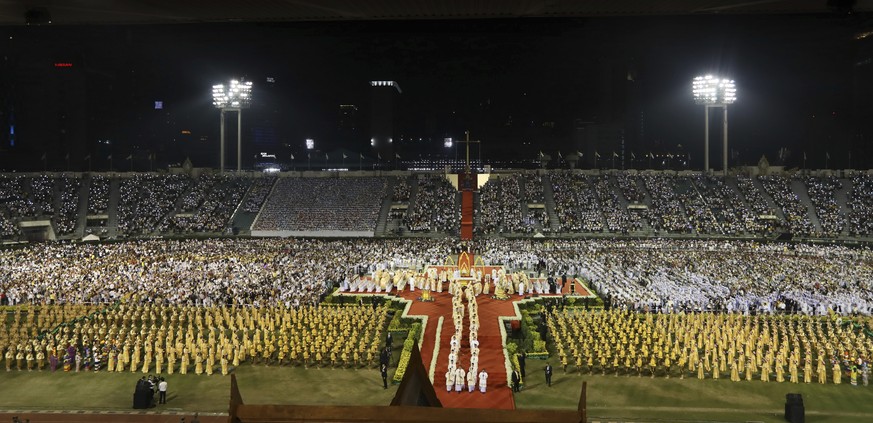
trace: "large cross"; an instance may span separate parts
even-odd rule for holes
[[[466,140],[458,142],[466,144],[466,164],[465,171],[466,175],[471,175],[470,152],[470,144],[474,143],[481,144],[481,141],[477,140],[470,140],[470,131],[465,131]],[[481,146],[480,148],[480,157],[481,155]]]
[[[512,393],[507,384],[509,377],[506,371],[503,340],[500,327],[504,324],[503,320],[520,320],[521,316],[512,303],[524,299],[516,292],[507,292],[509,299],[504,302],[493,298],[494,289],[488,294],[483,294],[477,297],[480,327],[477,335],[480,341],[479,370],[486,370],[489,375],[487,393],[483,395],[477,391],[458,393],[446,391],[445,381],[451,337],[455,329],[452,315],[453,307],[448,289],[430,293],[431,302],[420,302],[421,289],[411,290],[407,287],[401,291],[392,291],[393,299],[398,296],[412,303],[401,317],[422,319],[424,323],[422,330],[420,349],[424,366],[431,376],[435,391],[443,406],[449,408],[513,408]],[[426,274],[431,266],[438,271],[452,272],[460,267],[462,259],[459,255],[458,261],[447,259],[444,264],[427,266],[422,274]],[[476,258],[467,256],[466,262],[472,264],[472,270],[478,270],[490,275],[492,269],[500,269],[500,265],[477,265]],[[458,363],[466,369],[469,365],[469,346],[463,346]],[[570,283],[577,295],[594,297],[584,287],[576,288],[576,280]],[[463,338],[467,336],[470,322],[465,320],[462,328]],[[568,285],[561,294],[569,294],[572,290]],[[560,297],[559,293],[543,295]]]

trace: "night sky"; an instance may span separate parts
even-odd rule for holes
[[[804,150],[812,161],[826,153],[849,166],[849,151],[864,115],[855,97],[856,63],[864,58],[861,44],[852,37],[863,28],[858,17],[821,16],[714,16],[609,18],[561,20],[532,19],[330,23],[202,24],[147,26],[1,27],[4,62],[0,120],[8,129],[10,104],[18,115],[17,146],[2,145],[6,156],[70,149],[126,154],[154,150],[168,163],[199,151],[207,166],[218,138],[218,112],[211,107],[210,86],[236,75],[254,81],[256,106],[244,116],[244,129],[266,122],[276,128],[277,155],[300,154],[305,137],[316,138],[320,150],[341,148],[364,152],[368,136],[369,79],[397,80],[403,90],[399,130],[404,136],[425,139],[401,148],[408,155],[441,153],[443,136],[461,137],[466,128],[483,138],[483,154],[532,156],[539,151],[568,153],[581,148],[573,143],[574,121],[599,122],[624,119],[626,94],[609,87],[633,69],[644,130],[629,150],[641,155],[653,151],[672,151],[680,144],[691,154],[693,167],[702,167],[703,109],[691,100],[690,81],[696,74],[718,73],[737,80],[738,102],[730,108],[730,138],[737,162],[755,163],[763,153],[774,163],[780,147],[791,149],[788,165],[798,165]],[[26,112],[34,123],[40,111],[27,106],[35,67],[40,78],[52,78],[56,69],[42,70],[61,60],[74,63],[86,82],[88,100],[82,106],[87,125],[77,134],[84,144],[65,139],[59,145],[27,138]],[[357,104],[361,109],[358,138],[351,140],[336,135],[339,104]],[[94,147],[96,139],[113,139],[112,147]],[[718,151],[720,138],[713,128],[712,149]],[[154,100],[164,101],[165,111],[155,112]],[[183,129],[192,131],[191,139],[176,135]],[[554,127],[543,132],[542,122],[554,122]],[[266,77],[276,79],[267,91]]]

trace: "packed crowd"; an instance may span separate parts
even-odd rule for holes
[[[521,186],[522,175],[505,175],[498,178],[492,178],[479,190],[479,209],[477,230],[483,233],[502,233],[531,232],[533,228],[531,221],[523,219],[523,209],[528,208],[522,198]]]
[[[253,182],[245,201],[243,208],[244,211],[250,213],[258,213],[269,195],[277,178],[273,177],[264,177],[262,178],[258,178]]]
[[[78,216],[79,181],[76,177],[41,175],[31,177],[20,175],[0,177],[0,200],[2,204],[0,208],[0,237],[11,237],[20,234],[16,221],[27,219],[51,219],[55,224],[56,233],[62,235],[70,233],[75,228],[76,220]]]
[[[107,176],[93,174],[90,178],[89,185],[88,208],[88,214],[104,214],[108,211],[110,199],[110,180]]]
[[[281,178],[276,184],[273,195],[269,196],[260,215],[253,226],[254,230],[327,231],[374,231],[382,202],[386,195],[387,185],[385,178],[371,177],[353,178]]]
[[[677,177],[675,180],[676,195],[685,211],[691,226],[697,233],[723,233],[722,226],[716,219],[714,214],[702,192],[698,188],[694,182],[693,178]]]
[[[852,178],[852,191],[848,203],[848,214],[847,218],[850,234],[865,236],[873,234],[873,175],[857,175]]]
[[[421,269],[427,264],[442,263],[451,252],[457,250],[456,240],[373,240],[327,241],[309,240],[246,240],[160,241],[156,240],[104,245],[43,244],[0,252],[0,291],[11,304],[55,302],[111,302],[130,296],[144,302],[167,304],[232,304],[287,305],[316,304],[329,287],[357,280],[359,275],[386,269]],[[830,310],[840,314],[873,314],[873,252],[866,248],[773,244],[734,241],[640,240],[557,241],[511,240],[496,242],[484,240],[471,245],[487,264],[503,264],[511,275],[521,271],[557,276],[582,277],[599,293],[609,307],[668,312],[687,311],[717,311],[747,313],[778,313],[825,314]]]
[[[410,198],[410,187],[407,177],[402,177],[397,179],[397,180],[393,187],[392,194],[392,202],[399,203],[408,202]]]
[[[547,244],[534,241],[514,241],[488,245],[481,255],[489,263],[503,263],[511,269],[533,269],[555,275],[579,276],[588,281],[610,307],[669,312],[684,311],[717,311],[747,313],[795,312],[805,314],[825,314],[830,310],[843,314],[859,313],[867,315],[873,314],[873,256],[870,250],[833,246],[828,247],[744,242],[672,240],[612,240],[590,241],[560,241]]]
[[[180,212],[172,216],[170,223],[170,229],[178,233],[195,232],[217,233],[226,230],[230,225],[230,220],[252,182],[252,178],[244,178],[208,175],[199,178],[195,183],[195,188],[182,198]]]
[[[808,215],[806,206],[802,204],[798,196],[791,188],[791,180],[783,176],[771,175],[758,177],[766,191],[782,211],[785,217],[786,224],[792,233],[807,235],[814,233],[813,226]]]
[[[832,237],[841,235],[845,225],[845,216],[836,200],[836,192],[842,188],[842,182],[837,178],[832,176],[830,177],[808,177],[803,179],[808,191],[809,198],[815,208],[815,212],[822,229],[823,235]]]
[[[227,228],[225,220],[231,208],[257,214],[269,199],[273,210],[258,221],[275,226],[279,219],[302,220],[294,227],[321,230],[319,221],[334,219],[338,228],[374,228],[378,211],[375,202],[385,199],[385,178],[299,178],[229,178],[207,175],[195,179],[182,175],[143,174],[111,181],[106,175],[92,174],[83,179],[62,174],[37,176],[0,175],[0,237],[10,239],[20,235],[19,222],[27,218],[52,218],[57,235],[71,235],[79,219],[79,196],[81,184],[88,184],[87,232],[105,231],[117,215],[119,236],[154,235],[164,233],[215,233]],[[735,180],[712,176],[615,173],[608,175],[586,175],[555,171],[547,178],[554,194],[557,230],[564,233],[608,232],[622,235],[649,229],[659,232],[767,236],[779,230],[801,235],[836,237],[873,235],[873,176],[858,175],[851,178],[851,191],[841,192],[848,181],[832,177],[809,177],[761,176],[754,179],[739,174]],[[544,176],[514,173],[486,183],[479,192],[476,229],[480,233],[531,233],[536,230],[548,230],[550,210],[545,209]],[[442,176],[416,175],[395,179],[388,193],[393,203],[410,202],[408,209],[398,208],[388,215],[413,232],[444,233],[458,229],[459,215],[454,188]],[[312,200],[295,207],[316,210],[312,215],[281,208],[292,191]],[[118,209],[109,210],[112,183],[118,183],[120,196]],[[305,187],[328,184],[330,189],[315,192]],[[281,188],[271,195],[278,179]]]
[[[59,200],[58,212],[54,218],[56,232],[60,234],[69,234],[75,229],[79,215],[79,205],[81,185],[81,179],[74,177],[61,177],[58,182]]]
[[[54,215],[55,210],[54,203],[55,186],[56,178],[45,175],[42,175],[31,178],[30,191],[30,195],[32,199],[33,206],[32,211],[32,216],[42,217]]]
[[[742,175],[738,175],[735,180],[741,196],[729,200],[737,210],[736,216],[739,220],[735,224],[739,230],[739,225],[744,226],[746,231],[750,233],[766,234],[774,231],[778,222],[767,202],[760,191],[756,187],[752,178]],[[726,202],[725,207],[731,207]]]
[[[26,216],[35,216],[35,207],[32,199],[25,189],[26,177],[22,176],[12,176],[4,175],[0,180],[0,203],[6,210],[10,218],[18,218]]]
[[[594,178],[594,188],[596,193],[602,210],[606,211],[604,215],[606,222],[606,227],[610,232],[619,233],[627,233],[631,231],[639,231],[642,227],[641,219],[639,215],[629,212],[626,207],[622,207],[616,190],[608,176],[601,176]]]
[[[457,191],[445,177],[433,175],[419,175],[415,203],[405,216],[404,223],[409,231],[416,232],[455,232],[459,230],[460,220],[460,210],[456,202]]]
[[[647,213],[650,224],[654,230],[675,233],[687,233],[691,232],[692,228],[675,193],[674,182],[674,177],[666,175],[642,175],[640,177],[649,194],[651,203]]]
[[[21,216],[25,216],[30,214],[28,205],[31,203],[26,199],[22,184],[23,177],[19,176],[8,176],[4,175],[0,180],[0,236],[6,238],[10,238],[20,234],[20,230],[16,222]]]
[[[851,385],[868,384],[869,361],[873,355],[873,340],[864,334],[862,326],[829,317],[789,316],[744,316],[737,314],[644,314],[615,310],[604,312],[584,312],[549,314],[547,323],[549,334],[554,339],[564,371],[572,364],[576,371],[609,374],[693,377],[704,378],[772,382],[839,384],[846,378]]]
[[[601,204],[594,187],[593,178],[589,176],[566,173],[568,174],[555,174],[551,175],[552,188],[555,202],[555,212],[563,232],[599,232],[603,230],[604,224],[604,214],[600,208]]]
[[[143,302],[165,304],[281,304],[289,305],[314,304],[331,284],[339,282],[356,269],[384,256],[372,250],[357,252],[356,242],[253,240],[157,241],[159,240],[100,245],[44,244],[0,252],[0,290],[10,304],[55,302],[64,303],[110,303],[126,297],[134,297]],[[390,254],[391,259],[407,256]]]
[[[124,235],[144,235],[153,232],[165,233],[171,225],[167,219],[176,206],[176,201],[191,187],[192,181],[187,175],[170,175],[140,174],[135,176],[122,179],[120,183],[120,194],[118,208],[118,233]]]

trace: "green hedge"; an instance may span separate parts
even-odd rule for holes
[[[407,368],[409,364],[411,352],[414,346],[417,342],[422,329],[422,324],[417,322],[412,324],[407,336],[404,342],[397,368],[392,379],[392,383],[398,383],[402,380]]]
[[[529,310],[521,311],[522,316],[521,323],[521,328],[523,339],[520,348],[529,354],[532,353],[541,353],[546,352],[546,342],[541,338],[541,334],[537,330],[535,322]],[[538,313],[541,309],[541,305],[540,308],[534,308]]]

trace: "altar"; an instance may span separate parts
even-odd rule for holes
[[[475,276],[471,276],[467,275],[469,276],[460,276],[456,278],[455,277],[455,282],[460,284],[462,286],[466,286],[474,283],[478,281]]]

